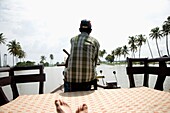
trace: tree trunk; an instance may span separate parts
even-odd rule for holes
[[[13,56],[13,67],[14,65],[14,54]]]
[[[139,58],[140,58],[141,46],[139,46]]]
[[[147,42],[151,55],[152,59],[153,57],[153,56],[150,46],[149,42],[146,37]]]
[[[1,66],[1,50],[0,52],[0,68]]]
[[[169,57],[169,53],[168,42],[168,35],[166,35],[166,43],[167,53]]]
[[[159,56],[160,58],[161,56],[160,51],[158,45],[157,38],[156,40],[156,44]]]

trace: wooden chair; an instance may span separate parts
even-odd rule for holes
[[[11,87],[12,92],[13,96],[13,99],[17,98],[19,95],[18,91],[17,86],[16,84],[20,83],[37,82],[39,82],[39,94],[43,94],[44,88],[45,75],[43,71],[44,67],[41,65],[37,65],[35,66],[20,67],[4,68],[0,68],[0,72],[8,72],[9,74],[9,75],[4,77],[0,77],[0,99],[1,97],[0,102],[0,106],[9,102],[10,101],[5,94],[2,88],[3,86],[10,85]],[[18,71],[23,71],[25,70],[39,70],[39,73],[37,74],[28,74],[18,75],[16,76],[15,72]]]
[[[163,88],[163,84],[165,80],[166,76],[170,76],[170,67],[167,67],[167,62],[169,62],[170,61],[170,57],[162,57],[160,58],[154,58],[150,59],[146,58],[127,58],[128,65],[126,69],[129,79],[130,87],[135,87],[134,76],[134,75],[139,74],[144,74],[144,77],[143,86],[150,87],[148,86],[149,78],[149,74],[157,75],[158,76],[157,79],[154,89],[161,90],[162,92]],[[137,62],[143,64],[143,66],[135,66],[132,64]],[[157,66],[149,66],[149,63],[157,63],[160,65],[156,67]]]
[[[32,66],[18,67],[13,67],[12,70],[13,73],[11,74],[14,75],[14,76],[16,84],[22,83],[35,82],[39,82],[39,94],[43,94],[44,92],[43,93],[44,89],[44,83],[45,79],[44,66],[42,65],[36,65]],[[17,75],[16,77],[16,73],[15,75],[14,72],[19,71],[26,71],[28,70],[39,70],[39,73],[33,74],[29,74]]]
[[[12,84],[11,83],[11,78],[9,75],[8,77],[4,77],[0,78],[0,106],[9,102],[9,101],[4,92],[3,91],[2,87],[8,85]]]
[[[0,99],[1,97],[0,101],[0,105],[1,105],[5,104],[9,102],[9,100],[5,94],[2,88],[4,86],[10,85],[11,86],[11,90],[13,95],[13,99],[17,98],[19,96],[17,88],[14,80],[13,76],[9,76],[11,75],[11,68],[7,67],[8,68],[0,68],[0,72],[3,73],[8,73],[8,76],[0,77]]]

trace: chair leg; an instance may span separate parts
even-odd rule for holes
[[[97,79],[95,79],[94,82],[94,90],[97,90]]]
[[[0,102],[0,106],[5,104],[9,102],[9,101],[5,95],[1,87],[0,88],[0,99],[1,97]]]

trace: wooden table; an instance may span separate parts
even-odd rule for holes
[[[54,103],[55,99],[62,99],[66,102],[71,106],[73,113],[77,108],[77,107],[85,103],[88,105],[89,113],[120,113],[131,112],[135,113],[136,112],[140,113],[147,112],[151,113],[155,112],[164,113],[170,113],[170,93],[149,88],[145,87],[139,87],[137,88],[133,88],[111,89],[107,89],[91,91],[74,92],[68,93],[59,93],[61,94],[56,93],[50,94],[28,95],[24,95],[20,96],[7,104],[0,107],[0,113],[4,113],[8,112],[12,113],[17,113],[24,112],[22,113],[41,112],[52,113],[56,112],[56,109]]]

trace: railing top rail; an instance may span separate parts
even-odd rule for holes
[[[15,71],[24,70],[32,70],[39,69],[43,69],[45,67],[42,65],[34,65],[32,66],[20,66],[12,67],[11,69]]]
[[[18,66],[14,67],[4,67],[0,68],[0,72],[7,72],[14,71],[27,70],[37,70],[35,69],[43,70],[44,68],[44,66],[42,65],[35,65],[33,66],[22,66],[16,67]]]
[[[147,58],[127,58],[128,61],[134,62],[141,61],[145,61],[149,59]]]
[[[9,67],[2,67],[1,69],[0,67],[0,72],[9,72],[11,68]]]
[[[170,61],[170,57],[163,57],[159,58],[156,58],[148,59],[148,62],[155,62],[166,61]]]
[[[166,61],[170,61],[170,57],[161,57],[159,58],[127,58],[128,61],[134,62],[141,61],[154,62]]]

